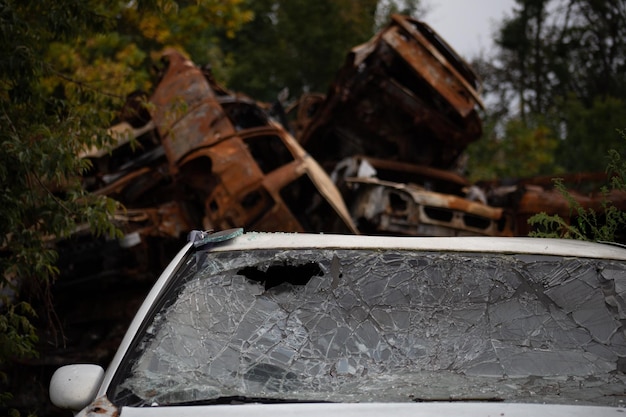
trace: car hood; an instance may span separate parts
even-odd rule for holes
[[[434,403],[305,403],[283,404],[257,404],[189,406],[147,407],[138,408],[122,406],[121,411],[114,407],[100,407],[97,399],[92,406],[88,407],[76,416],[153,417],[189,417],[206,415],[224,417],[281,417],[285,416],[312,417],[372,417],[393,415],[395,417],[453,417],[485,417],[489,416],[526,417],[530,416],[557,417],[615,416],[625,410],[620,408],[591,406],[501,403],[438,402]]]

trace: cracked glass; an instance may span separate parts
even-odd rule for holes
[[[148,324],[137,337],[108,394],[116,405],[144,406],[189,403],[231,397],[310,401],[357,402],[386,401],[493,401],[621,405],[625,398],[626,338],[622,324],[626,318],[626,264],[614,261],[557,257],[418,252],[394,250],[305,250],[195,252],[187,261]]]

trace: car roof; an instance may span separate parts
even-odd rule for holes
[[[387,249],[447,252],[487,253],[500,254],[527,254],[622,260],[626,260],[626,250],[624,246],[567,239],[556,239],[521,237],[401,237],[327,234],[248,232],[213,246],[211,251],[242,251],[260,249],[331,249],[335,248],[356,249]]]

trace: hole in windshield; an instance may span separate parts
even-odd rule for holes
[[[310,262],[302,265],[292,265],[284,264],[272,265],[265,269],[254,266],[246,267],[239,270],[237,274],[245,277],[253,281],[263,284],[266,290],[280,285],[284,283],[288,283],[294,285],[306,285],[313,276],[323,276],[322,270],[318,264],[314,262]]]

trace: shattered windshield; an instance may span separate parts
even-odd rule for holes
[[[148,406],[187,403],[236,396],[301,401],[505,401],[620,405],[625,398],[626,339],[624,333],[626,276],[624,263],[602,260],[549,257],[415,252],[392,250],[264,250],[240,252],[196,252],[190,259],[149,324],[138,338],[109,391],[109,398],[118,405]]]

